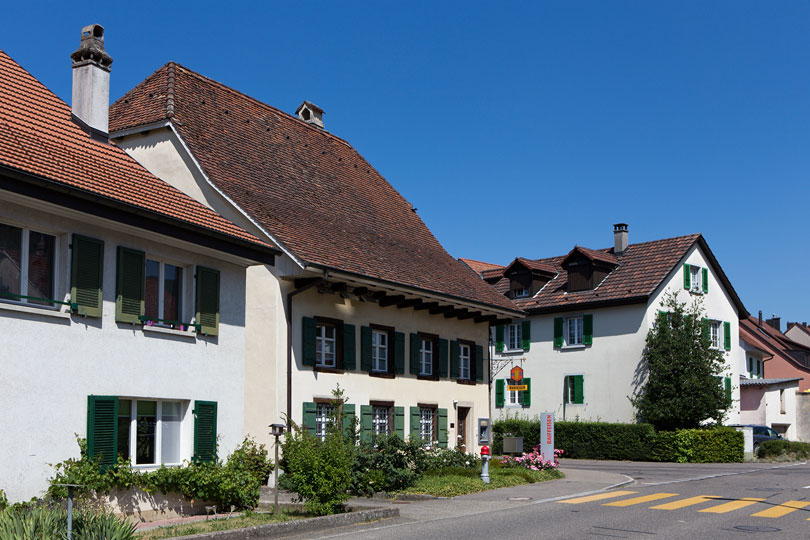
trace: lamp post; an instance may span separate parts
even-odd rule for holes
[[[284,432],[285,428],[284,424],[270,424],[270,432],[275,438],[274,487],[274,515],[278,515],[278,450],[279,438]]]

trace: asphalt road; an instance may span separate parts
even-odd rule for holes
[[[555,501],[531,500],[517,506],[459,516],[431,515],[429,505],[419,506],[425,510],[423,514],[405,513],[405,517],[299,537],[295,539],[310,538],[455,540],[486,539],[588,539],[592,538],[665,539],[810,539],[810,464],[669,464],[575,461],[563,462],[562,469],[583,469],[607,471],[631,476],[635,481],[625,486],[588,496]]]

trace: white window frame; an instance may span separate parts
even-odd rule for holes
[[[372,405],[372,427],[374,435],[388,434],[392,433],[391,426],[391,415],[392,411],[390,406]]]
[[[338,352],[337,347],[338,343],[337,336],[338,329],[336,325],[318,321],[316,324],[316,346],[315,350],[316,356],[316,366],[321,367],[336,368]],[[332,343],[332,355],[331,362],[326,355],[326,345]],[[332,337],[327,337],[327,329],[331,329],[333,333]],[[319,350],[318,344],[322,345]]]
[[[690,265],[690,292],[701,294],[703,294],[702,281],[702,273],[703,267],[695,265]]]
[[[433,364],[434,354],[436,354],[434,341],[432,338],[420,337],[421,342],[420,345],[420,376],[433,376]]]
[[[566,396],[565,394],[566,402],[565,400],[566,405],[574,405],[573,398],[575,391],[575,380],[573,375],[566,375],[565,378],[567,389]]]
[[[530,296],[530,292],[529,288],[523,287],[524,288],[519,288],[513,289],[513,298],[525,298]]]
[[[522,323],[518,322],[519,323],[512,323],[505,325],[504,329],[505,333],[505,347],[507,351],[515,351],[522,350]]]
[[[158,319],[167,319],[165,312],[165,265],[170,265],[179,268],[181,271],[179,304],[179,313],[177,319],[171,319],[179,322],[183,322],[187,312],[186,300],[187,284],[187,277],[190,273],[193,274],[189,266],[177,263],[158,257],[154,257],[146,254],[146,265],[150,261],[158,263]],[[169,324],[163,323],[153,322],[153,326],[170,326]],[[144,283],[146,279],[146,275],[144,273]]]
[[[518,408],[523,407],[523,391],[516,391],[508,389],[510,379],[506,379],[504,382],[505,386],[504,391],[504,407],[516,407]]]
[[[471,372],[471,356],[472,348],[469,344],[463,343],[459,343],[459,379],[470,380],[472,375]]]
[[[389,371],[389,360],[390,354],[389,333],[385,331],[381,330],[372,329],[372,371],[385,373]]]
[[[568,316],[564,318],[563,331],[563,348],[577,348],[584,347],[584,315]],[[574,324],[574,343],[570,339],[571,325]]]
[[[183,400],[165,399],[148,399],[120,396],[118,400],[130,400],[129,455],[130,463],[133,468],[142,468],[146,469],[158,467],[162,465],[169,466],[181,466],[183,461],[183,450],[186,430],[185,421],[188,402]],[[156,402],[155,451],[157,462],[149,464],[137,464],[137,402]],[[162,428],[163,420],[163,404],[168,402],[178,403],[180,412],[178,444],[177,452],[180,459],[178,462],[162,462],[163,446]]]
[[[753,379],[759,379],[764,378],[764,364],[763,359],[748,355],[747,358],[747,372],[748,378]]]
[[[316,403],[315,434],[315,437],[322,441],[325,441],[329,426],[333,423],[335,411],[335,405],[328,403],[319,403]]]
[[[430,407],[420,407],[420,439],[426,442],[426,445],[432,445],[434,441],[434,422],[436,422],[437,410]],[[424,436],[429,433],[429,436]]]
[[[709,323],[710,327],[710,331],[711,347],[718,350],[722,350],[724,347],[723,322],[718,320],[710,320]]]
[[[62,301],[59,270],[61,266],[61,233],[45,229],[34,228],[11,221],[3,220],[1,224],[21,229],[20,290],[19,295],[24,296],[33,296],[28,294],[28,269],[30,257],[29,251],[30,233],[33,232],[50,236],[54,238],[54,247],[52,273],[53,301]],[[3,296],[0,296],[0,302],[21,305],[38,309],[57,311],[61,309],[61,304],[50,305],[33,302],[23,298],[16,299]]]

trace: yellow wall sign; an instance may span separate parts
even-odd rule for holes
[[[507,385],[507,390],[510,391],[527,391],[528,389],[528,385],[523,384],[525,385]]]

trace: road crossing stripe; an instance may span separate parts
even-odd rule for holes
[[[787,501],[766,510],[752,514],[752,517],[757,517],[776,518],[781,517],[798,509],[800,509],[810,505],[810,502],[804,501]]]
[[[676,496],[679,494],[671,493],[659,493],[655,494],[647,495],[603,504],[603,506],[607,506],[624,507],[671,497]]]
[[[742,498],[742,499],[731,501],[723,504],[699,510],[699,512],[714,513],[725,513],[749,506],[765,500],[761,498]]]
[[[570,499],[558,501],[559,503],[576,504],[601,500],[637,493],[636,491],[628,491],[614,491]]]
[[[702,496],[698,496],[680,500],[656,506],[650,507],[651,509],[670,510],[674,510],[698,504],[720,498],[719,496],[703,495]]]

